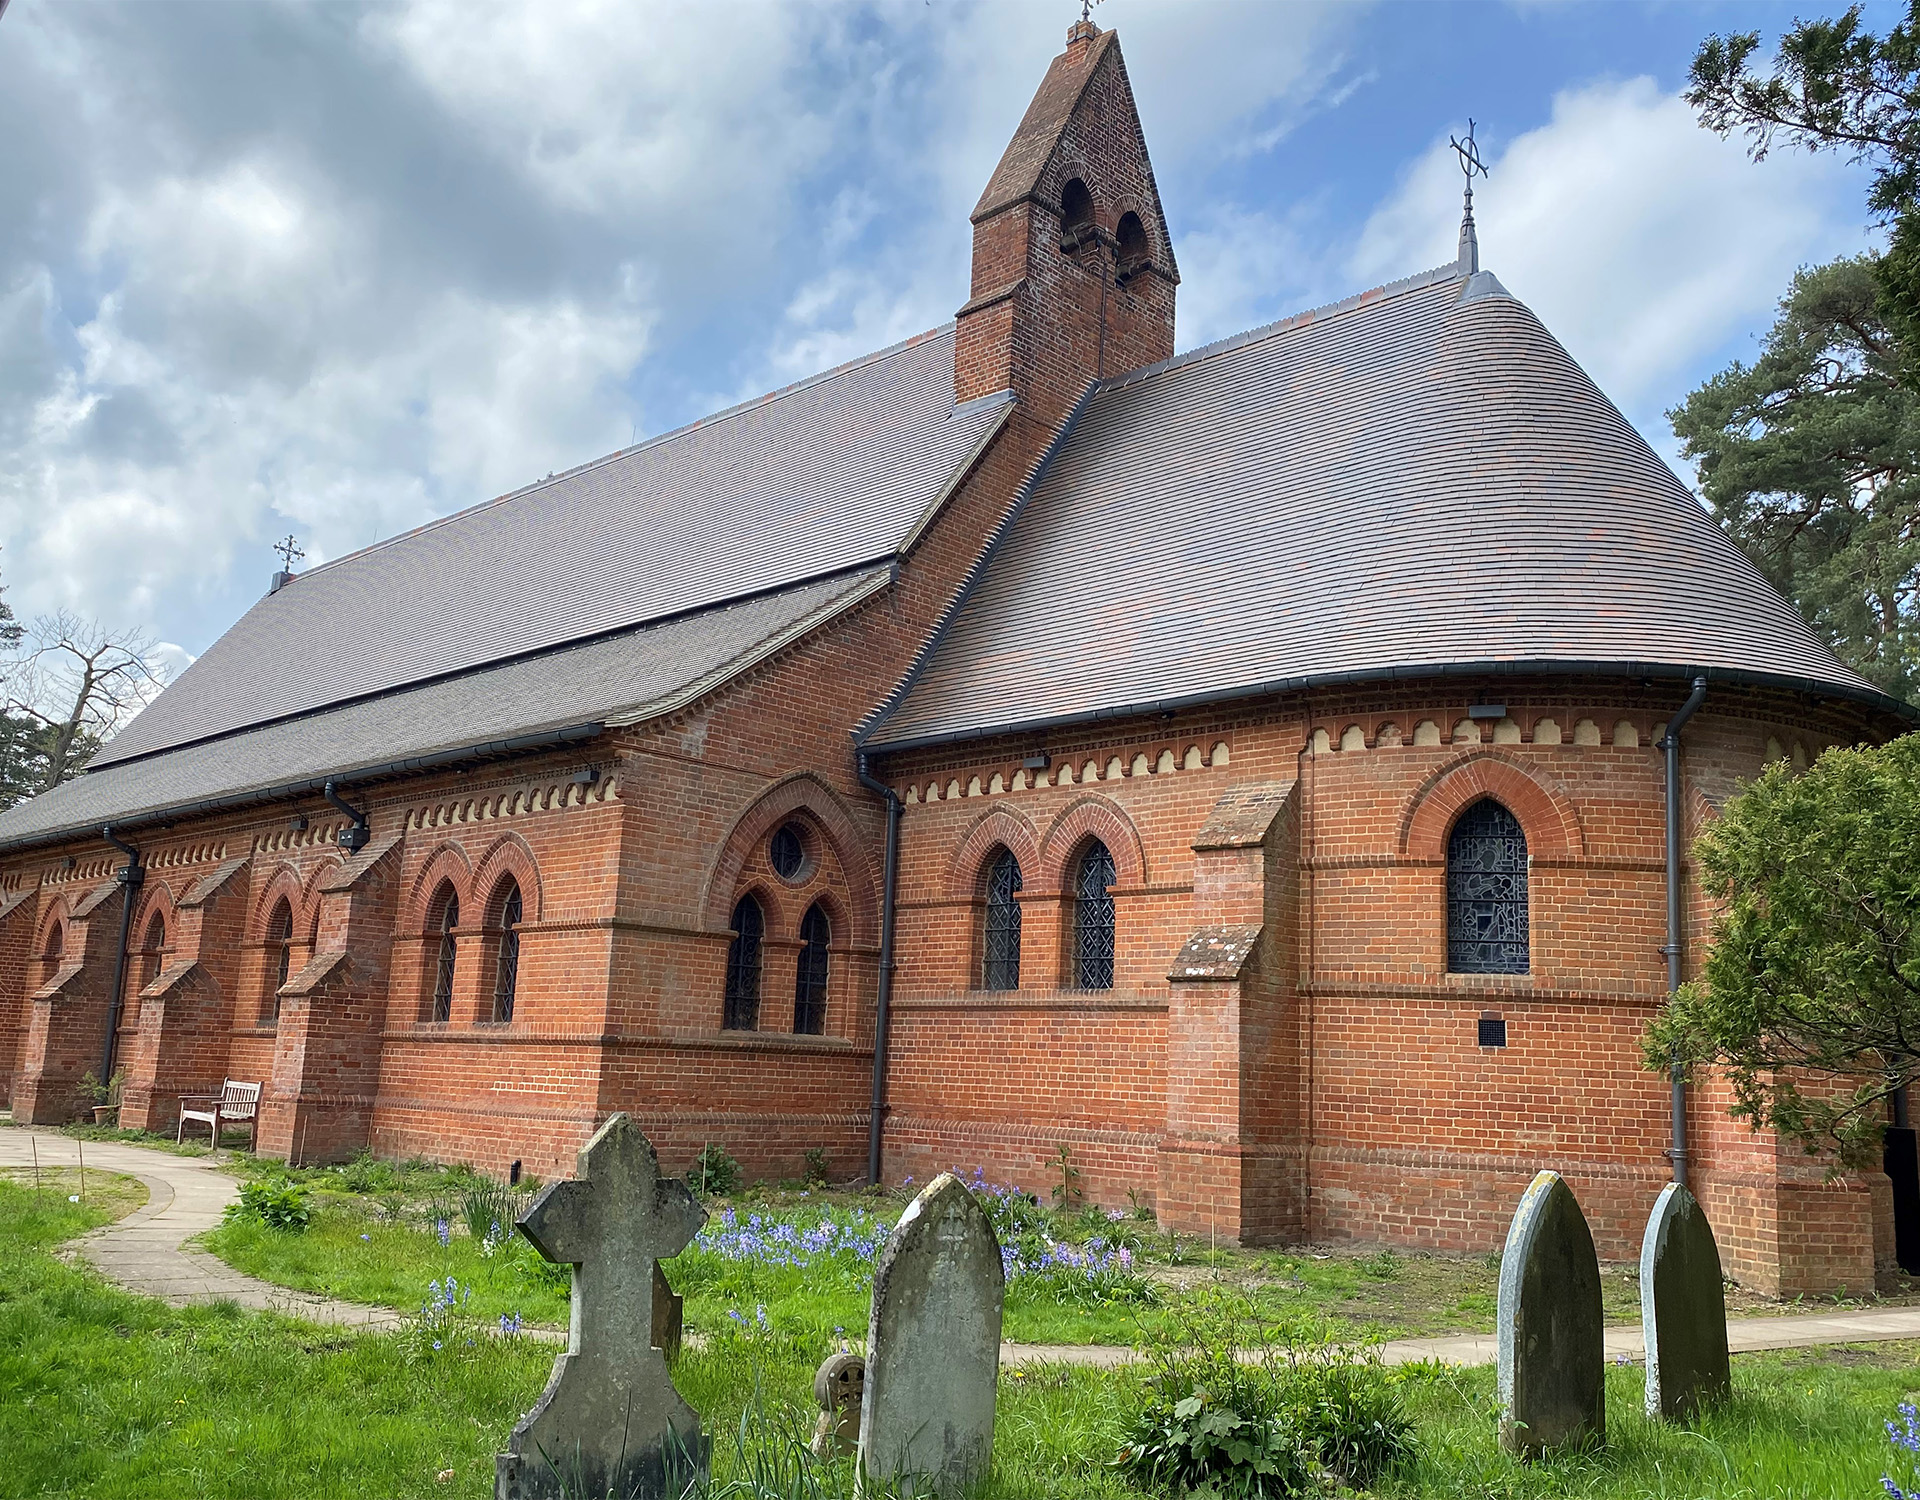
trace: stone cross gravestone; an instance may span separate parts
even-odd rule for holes
[[[675,1390],[653,1332],[656,1263],[688,1246],[706,1217],[682,1181],[662,1179],[653,1148],[627,1114],[614,1114],[579,1153],[576,1180],[557,1182],[541,1192],[518,1219],[518,1228],[548,1260],[574,1265],[570,1335],[543,1395],[512,1431],[508,1451],[497,1456],[496,1500],[559,1500],[564,1495],[646,1500],[680,1494],[689,1475],[677,1472],[688,1464],[704,1473],[708,1449],[696,1415]]]
[[[1701,1409],[1724,1399],[1730,1393],[1730,1367],[1722,1269],[1714,1234],[1699,1203],[1685,1186],[1671,1182],[1657,1198],[1642,1244],[1640,1283],[1645,1354],[1645,1400],[1648,1417],[1679,1421],[1690,1420]]]
[[[1502,1256],[1498,1292],[1498,1392],[1502,1446],[1526,1458],[1605,1442],[1603,1318],[1599,1270],[1591,1234],[1574,1195],[1557,1173],[1542,1170],[1534,1178],[1515,1213]]]
[[[957,1177],[942,1173],[906,1209],[879,1258],[875,1275],[859,1433],[859,1471],[877,1486],[898,1482],[902,1490],[954,1498],[981,1483],[990,1470],[1005,1278],[1000,1248],[986,1213]]]

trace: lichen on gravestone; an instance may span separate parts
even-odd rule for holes
[[[614,1495],[623,1500],[660,1500],[681,1495],[689,1482],[706,1471],[708,1445],[697,1416],[674,1388],[654,1330],[657,1261],[675,1256],[690,1243],[706,1216],[682,1181],[662,1179],[653,1148],[627,1114],[614,1114],[579,1153],[576,1178],[548,1186],[518,1219],[518,1228],[548,1260],[574,1265],[570,1337],[543,1394],[512,1431],[507,1452],[497,1455],[496,1500],[539,1500]]]
[[[1648,1417],[1673,1421],[1690,1421],[1700,1410],[1724,1400],[1730,1392],[1730,1364],[1722,1268],[1713,1231],[1700,1204],[1686,1187],[1671,1182],[1657,1198],[1643,1242],[1640,1269],[1643,1335],[1646,1357],[1645,1400]]]
[[[1502,1256],[1498,1295],[1498,1396],[1501,1444],[1526,1459],[1569,1449],[1598,1446],[1605,1442],[1603,1314],[1599,1270],[1591,1233],[1571,1190],[1556,1172],[1542,1171],[1535,1176],[1516,1210]]]
[[[859,1471],[872,1486],[952,1499],[978,1487],[990,1471],[1005,1277],[1000,1248],[987,1214],[957,1177],[943,1173],[912,1202],[894,1229],[876,1267],[859,1435]]]

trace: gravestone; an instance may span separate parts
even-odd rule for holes
[[[557,1182],[541,1192],[518,1219],[518,1226],[545,1258],[574,1265],[570,1335],[543,1395],[512,1431],[507,1452],[497,1455],[496,1500],[561,1500],[561,1496],[619,1496],[623,1500],[660,1500],[681,1494],[692,1471],[705,1472],[708,1447],[696,1415],[675,1390],[653,1333],[657,1260],[672,1257],[689,1244],[706,1216],[681,1180],[662,1180],[653,1147],[626,1114],[614,1114],[579,1153],[576,1180]]]
[[[860,1409],[864,1394],[865,1362],[861,1355],[841,1351],[828,1357],[817,1371],[814,1390],[822,1410],[809,1451],[818,1459],[831,1460],[857,1448],[860,1428]]]
[[[1722,1269],[1715,1238],[1702,1208],[1687,1188],[1672,1182],[1659,1195],[1649,1220],[1641,1252],[1640,1283],[1645,1354],[1645,1397],[1647,1416],[1674,1421],[1688,1421],[1703,1408],[1724,1399],[1730,1393],[1730,1367]]]
[[[1527,1459],[1566,1449],[1601,1445],[1605,1438],[1603,1319],[1599,1270],[1591,1234],[1573,1194],[1557,1173],[1541,1170],[1531,1182],[1512,1220],[1501,1263],[1498,1296],[1498,1391],[1501,1445]]]
[[[901,1491],[955,1497],[977,1486],[990,1470],[1004,1287],[1001,1249],[985,1212],[958,1178],[942,1173],[905,1211],[881,1254],[875,1276],[859,1437],[859,1471],[875,1485],[899,1484]]]

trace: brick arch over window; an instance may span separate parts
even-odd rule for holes
[[[996,848],[1003,846],[1013,854],[1020,867],[1025,890],[1036,889],[1028,872],[1037,872],[1041,866],[1039,837],[1032,824],[1022,815],[1003,807],[996,807],[978,818],[957,845],[949,865],[947,884],[950,897],[959,900],[977,900],[981,893],[986,861]]]
[[[463,915],[479,912],[472,867],[463,847],[454,842],[442,842],[431,852],[412,883],[405,908],[405,924],[401,930],[418,935],[438,931],[436,897],[443,883],[452,884]]]
[[[166,881],[149,879],[143,887],[142,898],[130,927],[130,939],[145,951],[145,937],[155,916],[162,918],[169,941],[175,937],[177,918],[176,914],[177,900]]]
[[[1132,821],[1112,800],[1094,794],[1076,799],[1053,820],[1040,847],[1038,864],[1029,867],[1023,858],[1023,869],[1032,867],[1034,874],[1027,889],[1052,893],[1067,893],[1079,855],[1090,840],[1097,839],[1107,846],[1116,866],[1116,884],[1123,887],[1143,887],[1147,880],[1144,846]]]
[[[1444,861],[1449,831],[1462,810],[1485,796],[1504,804],[1523,825],[1532,857],[1565,858],[1584,854],[1584,838],[1575,806],[1562,787],[1491,751],[1471,751],[1433,772],[1411,797],[1401,819],[1400,852],[1411,859]]]
[[[745,892],[741,887],[742,873],[750,856],[789,818],[798,817],[809,823],[831,851],[846,885],[848,942],[864,948],[878,943],[878,876],[867,846],[878,841],[872,832],[863,832],[838,796],[820,778],[801,772],[771,787],[740,813],[708,871],[702,905],[703,925],[709,932],[730,930],[734,906]],[[772,931],[776,908],[762,891],[760,898]],[[798,923],[800,912],[794,911],[790,921]],[[789,917],[782,906],[781,919]]]
[[[66,897],[62,896],[55,900],[44,915],[34,941],[33,956],[35,960],[45,960],[50,957],[64,960],[71,945],[71,910]]]
[[[504,898],[504,878],[511,875],[521,891],[523,923],[540,921],[544,908],[539,866],[530,847],[517,833],[509,833],[500,838],[488,849],[475,866],[470,883],[476,899],[485,903],[484,910],[476,906],[476,916],[489,925],[497,924],[499,917],[498,905]]]
[[[303,885],[298,871],[290,863],[283,863],[276,868],[266,882],[254,904],[248,923],[248,938],[251,943],[264,944],[268,939],[268,929],[274,907],[283,898],[287,901],[293,920],[293,939],[296,944],[309,945],[314,941],[318,915],[318,903],[308,885]]]

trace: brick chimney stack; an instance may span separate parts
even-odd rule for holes
[[[1062,418],[1090,381],[1135,370],[1172,355],[1178,273],[1117,34],[1080,21],[1069,30],[1066,50],[1054,59],[975,210],[971,296],[957,316],[955,392],[961,402],[1011,388],[1027,414],[1050,426]]]

